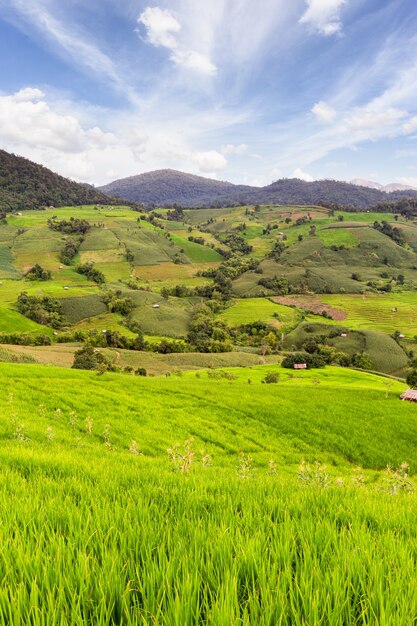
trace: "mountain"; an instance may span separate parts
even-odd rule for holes
[[[196,204],[210,204],[215,203],[217,199],[222,199],[238,193],[251,194],[254,188],[247,186],[242,186],[190,174],[170,169],[164,169],[141,174],[118,180],[99,188],[102,192],[135,202],[146,204],[170,205],[175,203],[186,206],[192,206]]]
[[[390,193],[380,190],[339,181],[329,180],[306,182],[299,179],[282,179],[264,187],[255,187],[244,185],[238,185],[172,170],[166,169],[146,173],[118,180],[99,188],[102,192],[145,205],[169,206],[175,204],[187,207],[210,206],[214,207],[235,204],[248,204],[263,203],[315,205],[321,202],[334,203],[359,209],[365,209],[382,202],[393,202],[406,197],[417,197],[417,190],[397,191]]]
[[[55,173],[48,169],[25,158],[0,150],[0,211],[7,211],[29,209],[37,209],[47,206],[59,206],[103,203],[108,204],[114,202],[110,198],[91,186],[74,182]]]
[[[383,185],[377,182],[364,179],[357,178],[350,181],[350,184],[379,190],[388,193],[400,191],[408,191],[410,190],[417,191],[415,187],[400,184],[396,183],[392,183],[385,185]]]

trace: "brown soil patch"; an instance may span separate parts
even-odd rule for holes
[[[310,310],[314,313],[319,314],[326,312],[336,321],[342,321],[346,319],[347,315],[346,311],[339,310],[320,302],[319,299],[313,296],[291,296],[283,297],[280,296],[271,298],[274,302],[288,306],[297,306],[298,308]]]

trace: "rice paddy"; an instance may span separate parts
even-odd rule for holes
[[[0,364],[1,383],[0,515],[1,561],[0,622],[15,626],[109,624],[178,626],[211,625],[371,625],[413,624],[417,609],[417,595],[409,577],[414,567],[414,479],[383,471],[387,462],[396,467],[406,458],[413,468],[417,462],[415,406],[398,400],[403,384],[383,378],[334,368],[292,376],[287,372],[275,386],[260,382],[271,366],[237,371],[236,378],[205,374],[146,379],[129,376],[93,374],[31,365]]]

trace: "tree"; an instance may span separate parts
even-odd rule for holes
[[[411,388],[416,389],[417,387],[417,369],[412,369],[408,374],[406,380],[407,383]]]
[[[43,268],[38,264],[35,264],[32,268],[28,270],[25,275],[25,278],[32,281],[38,280],[41,281],[46,281],[51,279],[52,275],[50,271]]]
[[[75,352],[72,368],[76,369],[93,370],[101,370],[105,368],[105,370],[109,369],[110,363],[106,357],[96,348],[88,344],[87,344]]]

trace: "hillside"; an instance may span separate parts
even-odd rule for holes
[[[139,212],[127,207],[93,205],[7,215],[0,227],[0,344],[16,344],[0,352],[0,360],[25,360],[71,367],[79,345],[94,344],[109,361],[121,369],[145,369],[149,374],[170,373],[179,370],[258,364],[261,358],[282,359],[287,351],[310,349],[322,365],[333,363],[356,366],[405,377],[415,350],[417,268],[417,223],[410,216],[365,212],[354,214],[317,207],[269,206]],[[314,330],[306,336],[303,328],[306,323]]]
[[[415,479],[404,465],[396,472],[383,470],[389,462],[395,469],[406,460],[416,466],[415,405],[397,400],[405,386],[370,375],[336,368],[312,375],[305,372],[265,389],[261,381],[268,368],[246,369],[230,380],[213,379],[213,372],[153,379],[62,370],[29,365],[0,365],[3,392],[0,397],[1,425],[1,474],[2,592],[7,601],[0,602],[0,622],[8,625],[45,624],[56,626],[65,624],[191,626],[242,624],[246,626],[343,624],[347,626],[413,624],[417,602],[415,586],[409,584],[414,548]]]
[[[99,188],[104,193],[147,205],[167,206],[177,204],[184,206],[207,205],[222,203],[224,198],[240,193],[248,197],[255,191],[250,186],[238,186],[231,183],[216,180],[168,169],[149,172],[115,181]]]
[[[100,188],[104,193],[146,205],[169,206],[176,204],[186,207],[211,206],[223,206],[237,204],[273,203],[286,204],[316,205],[321,202],[334,203],[359,209],[368,208],[380,202],[393,202],[405,197],[417,197],[417,190],[389,193],[379,190],[338,181],[327,180],[308,182],[297,179],[283,179],[264,187],[252,187],[215,180],[171,170],[159,170],[115,181]]]
[[[61,176],[42,166],[22,157],[0,150],[0,211],[20,211],[24,209],[37,209],[50,206],[61,206],[91,204],[96,203],[106,204],[113,203],[111,199],[98,190],[90,186],[77,183]]]

